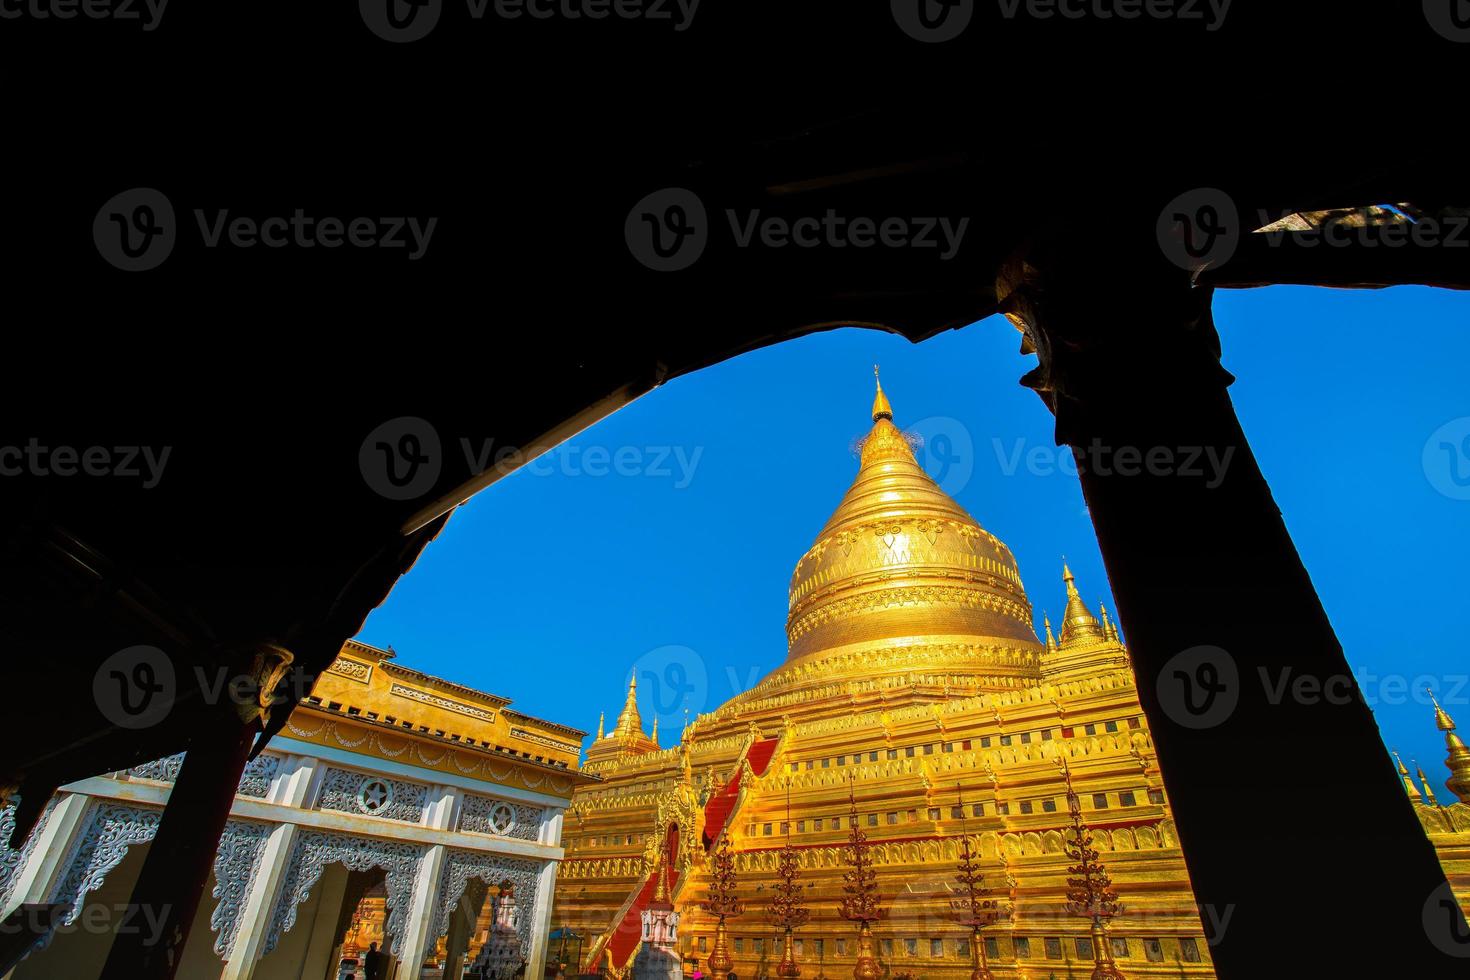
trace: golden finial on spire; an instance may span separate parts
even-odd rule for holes
[[[600,712],[597,733],[597,738],[600,739],[605,736],[605,712]]]
[[[1462,802],[1470,803],[1470,749],[1456,732],[1456,724],[1439,704],[1432,691],[1426,688],[1435,709],[1436,727],[1444,733],[1448,753],[1445,764],[1452,774],[1444,784]]]
[[[879,377],[879,366],[875,363],[874,368],[876,393],[873,405],[872,417],[874,422],[884,419],[892,420],[893,415],[891,406],[883,391]]]
[[[1425,688],[1435,709],[1435,717],[1437,728],[1441,731],[1447,732],[1454,731],[1456,727],[1455,723],[1440,705],[1435,696],[1431,688]]]
[[[1053,633],[1051,624],[1048,615],[1044,612],[1043,619],[1046,639],[1045,644],[1045,648],[1049,651],[1055,650],[1057,646]]]
[[[1408,769],[1403,763],[1396,750],[1390,750],[1396,763],[1398,772],[1405,788],[1407,794],[1412,801],[1417,802],[1421,800],[1421,795]]]
[[[1425,801],[1431,806],[1437,806],[1438,804],[1429,780],[1415,759],[1415,768],[1418,779],[1423,785]]]
[[[657,715],[655,715],[653,722],[652,732],[650,738],[656,746],[658,742],[658,733],[659,719]]]

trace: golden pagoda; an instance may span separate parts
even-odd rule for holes
[[[856,931],[841,914],[853,823],[865,835],[883,915],[871,924],[874,955],[886,975],[968,978],[974,969],[973,928],[955,920],[955,871],[968,836],[975,873],[1009,884],[1008,915],[981,932],[985,966],[997,978],[1087,975],[1104,960],[1131,976],[1210,977],[1214,974],[1127,650],[1108,615],[1095,616],[1063,563],[1060,635],[1038,638],[1033,610],[1011,550],[940,489],[919,464],[879,384],[855,479],[790,578],[786,661],[756,686],[687,724],[678,745],[663,749],[643,733],[632,682],[615,728],[592,741],[584,768],[602,781],[578,788],[567,817],[552,921],[588,936],[582,963],[616,978],[639,971],[636,921],[652,899],[654,870],[666,855],[676,875],[667,896],[679,911],[684,974],[709,968],[717,919],[700,911],[717,851],[731,848],[741,899],[760,904],[776,882],[786,839],[797,856],[809,918],[794,938],[794,956],[804,977],[846,977],[862,971]],[[1064,774],[1069,774],[1086,828],[1124,907],[1101,934],[1088,919],[1069,913],[1068,842],[1074,824]],[[727,921],[733,973],[742,980],[778,973],[785,936],[760,916]]]
[[[1456,724],[1440,704],[1432,691],[1428,691],[1437,728],[1444,734],[1447,752],[1445,764],[1450,776],[1442,783],[1452,796],[1446,801],[1438,798],[1428,777],[1416,763],[1415,772],[1422,791],[1395,751],[1393,757],[1407,794],[1429,839],[1434,846],[1455,898],[1466,915],[1470,919],[1470,750],[1456,731]]]

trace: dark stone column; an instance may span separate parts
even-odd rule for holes
[[[1450,955],[1464,920],[1436,900],[1446,877],[1399,783],[1376,727],[1233,410],[1210,310],[1211,294],[1165,260],[1154,242],[1141,235],[1134,243],[1056,238],[1013,258],[1000,277],[1002,307],[1041,359],[1026,379],[1056,415],[1056,439],[1078,452],[1081,482],[1114,592],[1186,859],[1220,977],[1234,980],[1268,976],[1441,976],[1469,962]],[[1321,473],[1321,494],[1333,494],[1341,481],[1366,478],[1346,459],[1337,471]],[[1361,528],[1365,562],[1373,560],[1372,528]]]
[[[207,723],[190,743],[182,767],[131,896],[131,911],[150,910],[151,918],[136,917],[135,921],[162,922],[155,943],[152,929],[133,930],[117,934],[102,974],[103,980],[172,980],[181,960],[249,752],[268,715],[271,696],[293,658],[289,651],[270,645],[260,645],[240,674],[251,682],[241,688],[251,693],[244,702],[214,706],[207,714]]]

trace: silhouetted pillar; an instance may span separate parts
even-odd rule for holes
[[[102,974],[103,980],[171,980],[178,968],[252,744],[267,718],[272,695],[293,658],[287,650],[271,645],[260,645],[243,675],[250,683],[226,690],[249,695],[234,703],[213,706],[206,714],[206,726],[192,739],[130,899],[131,908],[152,910],[150,921],[162,923],[159,930],[120,931],[115,938]]]
[[[1003,309],[1041,359],[1022,383],[1035,388],[1056,416],[1056,443],[1071,445],[1113,590],[1218,974],[1226,980],[1270,976],[1440,976],[1466,964],[1451,954],[1464,921],[1436,900],[1446,878],[1393,770],[1376,727],[1235,415],[1210,313],[1210,290],[1191,287],[1189,274],[1167,263],[1153,240],[1053,240],[1011,259],[998,282]],[[1370,478],[1346,461],[1321,475],[1319,493],[1332,495],[1344,481]],[[1361,528],[1364,562],[1375,561],[1371,528]]]

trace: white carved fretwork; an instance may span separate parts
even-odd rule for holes
[[[218,902],[211,916],[211,927],[217,934],[213,950],[227,960],[235,942],[241,913],[262,863],[264,849],[272,828],[264,823],[231,820],[226,823],[214,864],[216,883],[213,896]]]
[[[130,846],[151,841],[156,833],[161,814],[160,810],[106,802],[94,802],[89,806],[82,829],[73,845],[64,866],[66,870],[52,890],[50,901],[54,903],[67,903],[69,907],[62,924],[71,925],[81,912],[86,894],[100,887],[108,873],[122,862]]]
[[[178,753],[168,757],[139,765],[126,770],[129,777],[157,780],[171,783],[177,780],[184,758],[184,753]]]
[[[537,879],[545,863],[459,849],[449,849],[446,854],[438,898],[435,907],[432,938],[436,939],[447,934],[450,917],[463,895],[470,878],[477,878],[491,886],[511,886],[515,908],[515,929],[522,949],[531,950],[531,927],[535,919],[535,903]]]
[[[429,789],[424,785],[358,772],[333,768],[328,770],[323,778],[321,794],[317,805],[319,809],[374,816],[380,818],[416,823],[421,821]]]
[[[0,811],[0,913],[8,908],[18,874],[27,862],[34,848],[39,832],[45,825],[58,800],[57,796],[52,796],[47,802],[34,828],[19,848],[11,848],[10,839],[15,827],[15,804],[6,804]]]
[[[264,799],[268,794],[271,782],[278,773],[281,759],[278,755],[263,753],[247,763],[242,774],[237,793],[243,796]]]
[[[328,865],[340,863],[349,870],[362,871],[378,868],[385,870],[388,916],[384,929],[386,936],[392,936],[391,951],[396,956],[400,954],[403,940],[402,927],[420,865],[427,850],[426,846],[315,831],[302,831],[292,851],[264,949],[267,954],[274,949],[282,935],[295,924],[298,905],[306,899]]]
[[[464,802],[459,829],[463,832],[510,837],[534,841],[539,838],[540,826],[544,813],[543,809],[511,803],[493,798],[467,793]]]

